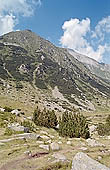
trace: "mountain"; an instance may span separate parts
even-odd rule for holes
[[[1,96],[6,96],[10,100],[19,101],[26,105],[30,105],[35,108],[37,105],[49,108],[50,109],[54,109],[59,112],[59,111],[63,111],[66,109],[70,110],[74,107],[79,108],[82,110],[94,110],[98,106],[109,104],[110,92],[110,84],[92,73],[84,64],[80,62],[74,57],[70,53],[67,49],[57,47],[48,41],[42,38],[29,30],[22,31],[18,31],[9,33],[4,35],[0,37],[0,88]]]
[[[84,55],[78,53],[71,49],[68,49],[68,52],[75,58],[79,61],[83,63],[84,63],[85,67],[86,65],[87,67],[92,73],[105,80],[110,82],[110,64],[100,63],[95,60]]]

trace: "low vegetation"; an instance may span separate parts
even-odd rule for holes
[[[110,135],[110,115],[108,115],[107,119],[106,117],[106,122],[104,123],[99,123],[97,130],[98,130],[98,134],[102,136],[106,135]]]
[[[54,111],[50,111],[45,109],[42,111],[40,109],[36,108],[35,112],[34,110],[33,119],[34,123],[38,126],[43,126],[49,128],[56,128],[56,127],[58,123],[58,121]]]
[[[89,138],[90,135],[89,132],[88,124],[86,119],[82,114],[78,113],[73,113],[75,112],[71,113],[65,112],[62,116],[59,121],[59,129],[58,131],[61,136],[67,136],[72,138],[75,137]],[[45,109],[42,111],[37,108],[34,112],[33,116],[33,120],[36,125],[41,126],[47,127],[49,128],[53,128],[55,129],[58,124],[58,121],[54,111],[50,111]]]
[[[5,127],[8,125],[6,124],[12,123],[16,121],[16,116],[11,114],[10,112],[0,112],[0,127]]]
[[[33,124],[34,123],[26,120],[22,121],[24,122],[21,122],[21,126],[23,126],[27,128],[29,128],[29,130],[30,132],[34,132],[35,130],[35,125]]]
[[[86,118],[81,114],[79,113],[71,113],[65,112],[60,119],[59,124],[59,134],[62,136],[67,136],[71,138],[75,137],[79,138],[80,137],[84,138],[88,138],[90,137],[88,125]]]

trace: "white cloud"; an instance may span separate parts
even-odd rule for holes
[[[87,43],[86,39],[84,37],[90,29],[90,21],[87,17],[87,19],[80,21],[78,20],[80,19],[71,19],[70,21],[66,21],[62,27],[63,31],[64,29],[64,34],[61,38],[60,41],[63,46],[66,46],[70,48],[75,48],[77,51],[77,49],[85,47]]]
[[[11,13],[10,15],[6,15],[4,16],[0,15],[0,35],[13,31],[14,27],[16,23],[15,18]]]
[[[94,30],[92,36],[94,38],[99,38],[100,43],[102,41],[103,41],[106,35],[105,33],[110,33],[110,16],[109,16],[105,18],[104,18],[100,21],[98,23],[95,28],[95,32]]]
[[[0,35],[1,35],[8,32],[13,31],[16,24],[16,20],[17,18],[19,22],[19,16],[28,17],[33,15],[34,13],[35,8],[37,5],[41,5],[41,0],[0,0]]]
[[[89,18],[83,19],[81,22],[80,20],[75,18],[76,19],[70,19],[69,21],[65,21],[62,27],[62,28],[64,32],[63,36],[60,38],[60,42],[63,47],[65,47],[73,49],[98,61],[101,61],[103,58],[105,52],[109,49],[110,45],[110,44],[107,44],[107,42],[105,40],[106,35],[109,33],[110,33],[110,16],[106,17],[108,18],[104,18],[100,21],[98,23],[95,28],[95,31],[92,31],[90,27],[90,20]],[[95,49],[94,47],[95,45]]]
[[[29,16],[33,15],[34,11],[34,8],[35,4],[38,5],[42,4],[41,3],[41,1],[39,0],[0,0],[0,12],[3,13],[7,12],[10,13],[10,12],[16,14],[20,14],[24,16]]]

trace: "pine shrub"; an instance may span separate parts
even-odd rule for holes
[[[60,116],[59,125],[59,134],[62,136],[67,136],[71,138],[75,137],[79,138],[80,137],[85,138],[89,138],[90,135],[87,121],[86,119],[82,114],[78,113],[71,113],[65,112],[62,116],[61,118]]]
[[[104,123],[99,123],[97,129],[99,135],[102,136],[106,135],[110,135],[110,115],[108,115],[107,119],[106,117],[106,122]]]
[[[56,127],[58,123],[57,118],[54,111],[51,111],[44,109],[42,112],[39,108],[38,110],[38,106],[34,112],[33,117],[33,119],[34,123],[39,126],[42,126],[50,128],[56,128]]]

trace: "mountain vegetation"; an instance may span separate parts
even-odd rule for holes
[[[10,96],[11,101],[16,98],[24,103],[34,104],[35,106],[39,104],[39,101],[43,105],[49,109],[61,110],[65,111],[65,108],[70,109],[74,107],[78,107],[82,110],[94,110],[96,106],[102,105],[102,104],[106,105],[107,101],[109,101],[110,95],[110,84],[102,79],[91,73],[87,67],[76,59],[71,55],[69,53],[67,49],[57,47],[48,41],[40,37],[29,30],[20,31],[14,32],[9,33],[0,37],[0,91],[3,96]],[[55,89],[58,91],[54,93]]]

